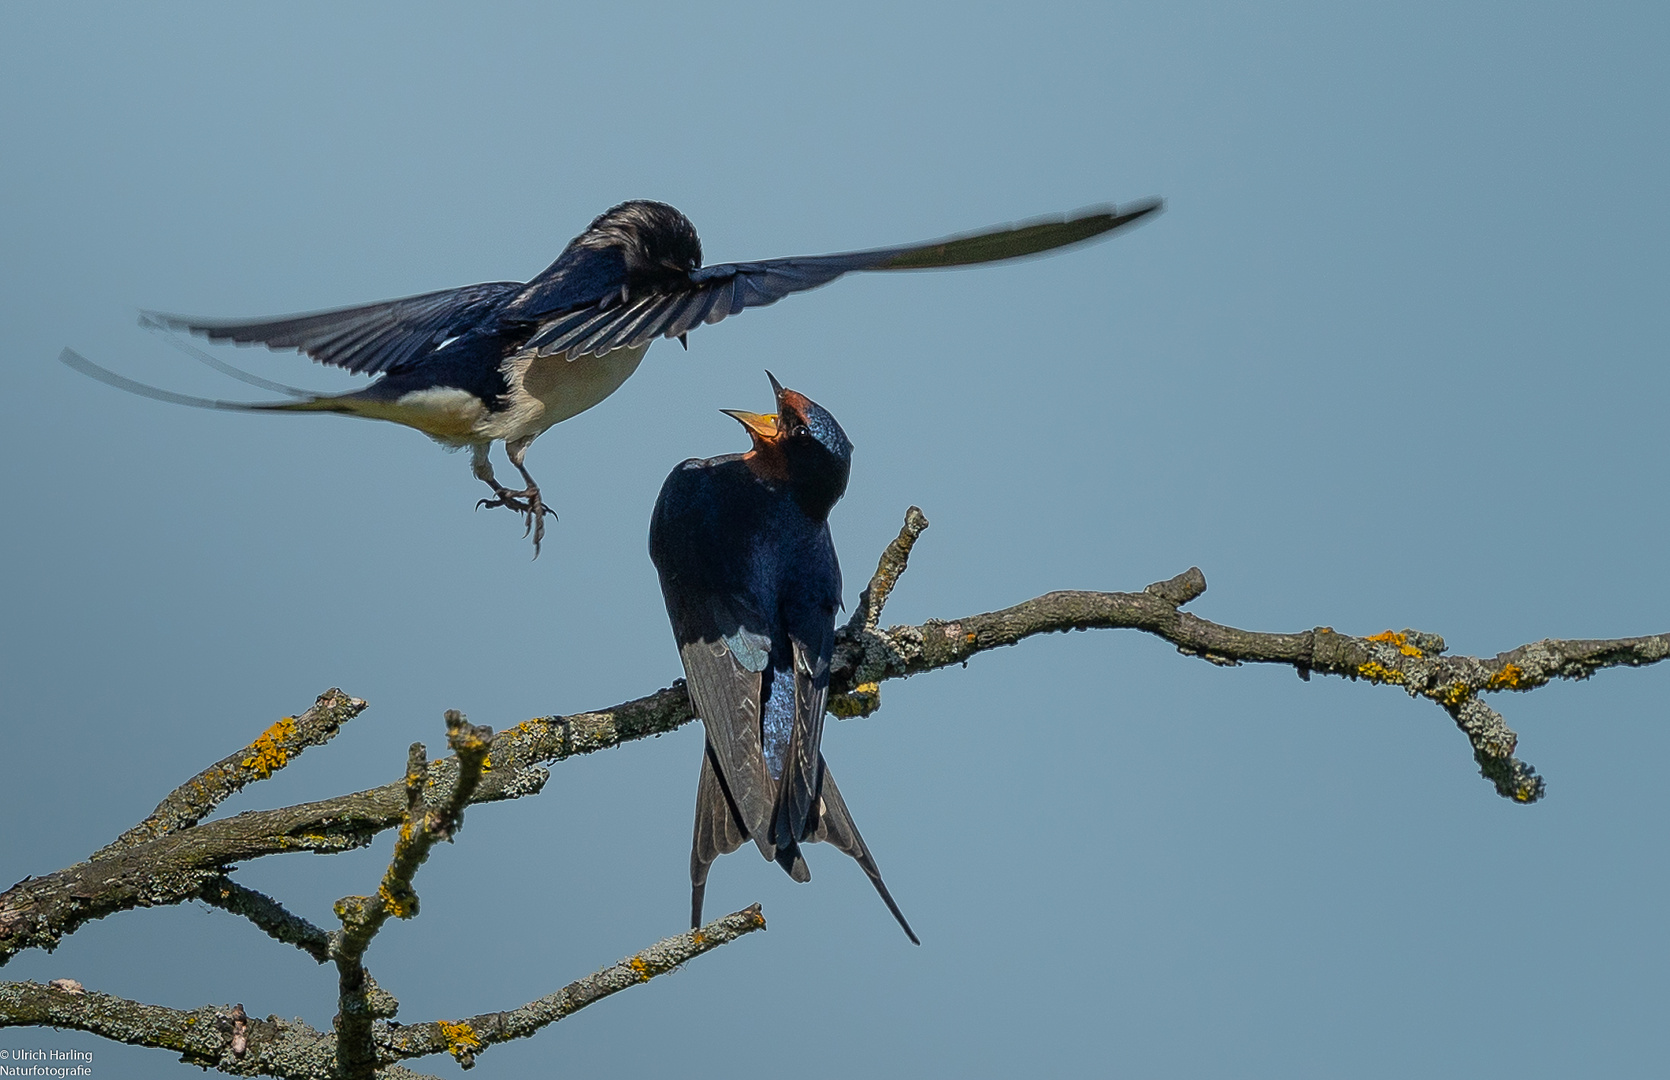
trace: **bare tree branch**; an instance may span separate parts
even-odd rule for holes
[[[323,1080],[338,1077],[336,1038],[291,1018],[250,1019],[240,1006],[178,1010],[80,989],[71,990],[30,982],[0,982],[0,1026],[47,1026],[83,1031],[128,1044],[175,1051],[187,1063],[244,1076],[267,1076],[296,1080]],[[484,1047],[529,1035],[605,997],[668,972],[706,952],[766,926],[758,904],[707,923],[703,928],[671,937],[518,1009],[475,1016],[456,1022],[438,1021],[402,1027],[378,1020],[372,1028],[380,1080],[419,1080],[396,1062],[447,1051],[468,1068]]]
[[[866,640],[875,634],[881,613],[894,588],[908,565],[908,560],[916,542],[929,523],[918,506],[911,506],[907,510],[904,523],[898,535],[885,548],[869,583],[863,591],[852,615],[840,634],[850,640]],[[875,681],[849,681],[844,688],[833,688],[828,700],[828,711],[843,719],[869,715],[880,707],[879,683]]]
[[[898,536],[884,549],[872,578],[861,594],[859,601],[845,628],[849,634],[875,630],[882,611],[893,589],[908,566],[908,560],[916,541],[930,524],[918,507],[912,506],[907,509],[904,523]]]
[[[211,905],[248,919],[277,941],[296,946],[322,964],[330,960],[331,934],[307,920],[288,911],[277,901],[256,890],[250,889],[224,876],[217,876],[209,881],[197,892],[196,897]]]
[[[263,780],[298,756],[307,747],[321,745],[333,738],[341,726],[363,711],[367,703],[331,688],[319,697],[311,708],[296,717],[284,717],[265,730],[254,742],[203,770],[166,797],[148,817],[91,857],[96,860],[196,824],[227,798],[252,782]]]
[[[31,982],[0,983],[0,1026],[49,1026],[89,1032],[117,1042],[178,1052],[184,1062],[242,1075],[309,1076],[329,1075],[329,1067],[322,1073],[259,1068],[264,1060],[294,1061],[325,1060],[319,1055],[328,1037],[297,1021],[281,1021],[272,1016],[266,1021],[246,1021],[244,1053],[235,1057],[232,1052],[233,1011],[224,1007],[206,1006],[187,1011],[138,1002],[91,990],[75,993]]]
[[[1557,679],[1583,679],[1603,668],[1654,664],[1670,656],[1670,634],[1607,640],[1543,640],[1486,658],[1444,656],[1446,645],[1440,636],[1409,629],[1355,637],[1324,627],[1297,633],[1260,633],[1219,625],[1178,609],[1205,592],[1205,578],[1196,567],[1172,579],[1148,586],[1142,593],[1055,592],[1003,610],[952,621],[892,628],[863,637],[838,640],[831,684],[860,685],[942,668],[1041,633],[1098,628],[1136,628],[1173,643],[1180,652],[1228,667],[1247,662],[1287,664],[1307,680],[1313,671],[1394,686],[1439,704],[1469,739],[1482,773],[1502,795],[1524,804],[1536,801],[1545,791],[1533,767],[1513,757],[1518,737],[1479,695],[1507,690],[1525,692]]]
[[[406,1026],[392,1030],[387,1050],[398,1060],[447,1050],[467,1068],[474,1064],[474,1056],[487,1046],[526,1037],[603,998],[674,969],[693,958],[767,925],[757,904],[661,942],[546,996],[514,1010],[478,1015],[455,1023],[439,1022]]]
[[[1154,634],[1186,653],[1223,666],[1254,662],[1288,664],[1307,680],[1312,671],[1398,687],[1440,705],[1469,739],[1479,768],[1502,795],[1526,804],[1542,797],[1543,783],[1532,768],[1514,757],[1517,737],[1480,695],[1508,690],[1528,691],[1557,678],[1578,679],[1605,668],[1654,664],[1670,656],[1670,634],[1625,639],[1535,642],[1489,658],[1449,657],[1439,636],[1406,629],[1356,637],[1322,627],[1295,633],[1263,633],[1222,626],[1179,609],[1205,592],[1205,578],[1197,568],[1137,592],[1056,592],[998,611],[881,630],[873,622],[926,523],[917,511],[885,554],[855,620],[839,631],[831,671],[832,699],[853,716],[875,711],[881,682],[968,662],[973,656],[1047,632],[1121,627]],[[24,948],[50,947],[86,920],[134,907],[178,902],[195,894],[237,861],[288,851],[334,852],[360,846],[404,818],[407,802],[403,783],[316,802],[206,822],[40,878],[26,879],[0,895],[0,965]],[[515,798],[541,790],[549,763],[674,730],[695,717],[682,683],[602,711],[530,719],[496,735],[471,802]],[[451,791],[459,769],[456,758],[434,762],[429,768],[429,789]]]
[[[390,916],[406,919],[416,917],[420,904],[412,881],[437,841],[450,840],[462,826],[462,814],[477,786],[493,735],[491,727],[470,725],[456,709],[445,713],[448,743],[458,760],[457,777],[441,808],[432,810],[426,803],[429,767],[423,743],[410,746],[405,781],[407,807],[389,865],[375,897],[351,896],[339,900],[334,908],[344,930],[332,939],[330,952],[339,972],[339,1011],[336,1021],[337,1075],[344,1080],[372,1080],[379,1058],[373,1035],[373,1020],[394,1017],[399,1003],[377,986],[363,965],[364,953]]]

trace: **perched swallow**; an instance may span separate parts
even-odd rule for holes
[[[530,444],[546,429],[605,400],[635,371],[649,345],[657,336],[685,340],[691,329],[832,281],[848,272],[928,269],[974,265],[1037,254],[1100,237],[1155,212],[1163,204],[1155,198],[1119,208],[1107,206],[925,243],[839,254],[703,266],[701,245],[691,221],[668,204],[640,200],[624,202],[596,218],[546,270],[528,282],[492,282],[338,310],[263,319],[215,320],[146,313],[143,320],[222,341],[298,350],[323,363],[382,378],[362,390],[334,395],[303,394],[290,402],[238,403],[187,397],[125,379],[66,349],[60,358],[83,373],[138,394],[201,407],[256,411],[331,412],[402,423],[454,448],[470,447],[473,473],[494,491],[478,505],[503,506],[524,514],[538,550],[546,507],[523,461]],[[526,486],[514,492],[497,482],[487,452],[499,440]]]
[[[692,926],[699,926],[710,864],[751,838],[766,858],[776,860],[797,882],[810,880],[800,844],[827,841],[857,861],[912,942],[918,941],[889,893],[823,760],[821,739],[842,581],[826,518],[847,487],[852,446],[830,413],[772,378],[778,412],[771,416],[728,410],[752,435],[750,452],[679,464],[663,485],[652,517],[649,541],[693,702],[706,727],[691,858]]]

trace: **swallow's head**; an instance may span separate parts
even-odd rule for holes
[[[629,278],[639,281],[654,281],[683,278],[702,265],[701,245],[694,226],[680,211],[665,203],[647,200],[631,200],[617,205],[596,218],[575,243],[597,248],[614,247],[623,253]]]
[[[753,471],[763,478],[787,483],[806,512],[815,519],[823,519],[846,490],[850,470],[852,446],[838,422],[828,411],[796,391],[783,388],[768,371],[776,400],[778,413],[769,415],[730,410],[723,410],[748,428],[754,449],[744,457]]]

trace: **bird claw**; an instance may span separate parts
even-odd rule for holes
[[[477,509],[505,507],[524,516],[525,524],[524,538],[532,535],[534,547],[534,558],[538,557],[545,530],[543,517],[548,514],[556,518],[556,511],[544,503],[537,487],[530,487],[521,491],[515,491],[495,486],[495,497],[478,500]]]

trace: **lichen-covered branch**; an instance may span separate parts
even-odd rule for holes
[[[45,1026],[83,1031],[128,1044],[174,1051],[187,1063],[242,1076],[267,1076],[293,1080],[332,1080],[343,1075],[337,1068],[337,1037],[293,1019],[247,1017],[241,1005],[178,1010],[82,989],[26,982],[0,983],[0,1027]],[[705,924],[702,928],[671,937],[520,1008],[474,1016],[458,1021],[436,1021],[400,1027],[379,1019],[370,1026],[378,1080],[422,1080],[397,1062],[447,1051],[468,1068],[485,1047],[529,1035],[605,997],[672,970],[694,958],[765,926],[758,904]]]
[[[1251,662],[1287,664],[1307,680],[1313,671],[1397,687],[1441,705],[1468,738],[1482,772],[1502,795],[1522,803],[1534,802],[1544,794],[1543,781],[1530,766],[1513,757],[1518,737],[1479,695],[1507,690],[1528,691],[1556,679],[1582,679],[1606,667],[1652,665],[1670,656],[1670,634],[1607,640],[1543,640],[1487,658],[1445,656],[1445,642],[1437,635],[1408,629],[1354,637],[1325,626],[1297,633],[1265,633],[1222,626],[1179,609],[1205,591],[1205,576],[1195,567],[1171,580],[1150,585],[1141,593],[1055,592],[1003,610],[955,620],[892,628],[838,641],[831,684],[860,685],[942,668],[1041,633],[1098,628],[1127,628],[1145,631],[1172,643],[1183,653],[1228,666]]]
[[[879,706],[881,682],[960,664],[981,653],[1046,633],[1097,628],[1130,628],[1159,636],[1185,653],[1217,664],[1274,663],[1290,665],[1306,679],[1313,671],[1397,687],[1441,706],[1468,738],[1480,769],[1501,794],[1520,802],[1534,802],[1544,790],[1536,771],[1514,757],[1517,738],[1482,696],[1501,691],[1528,691],[1557,678],[1584,678],[1603,668],[1652,664],[1670,656],[1670,634],[1610,640],[1536,642],[1490,658],[1450,657],[1439,636],[1406,629],[1354,637],[1325,627],[1293,633],[1247,631],[1210,622],[1181,609],[1206,591],[1205,578],[1197,568],[1136,592],[1055,592],[1001,610],[917,625],[877,629],[875,615],[904,568],[913,543],[927,523],[917,511],[883,557],[856,619],[838,632],[831,673],[831,708],[844,715],[866,715]],[[335,852],[361,846],[382,830],[397,826],[406,812],[405,786],[395,783],[336,798],[209,821],[43,877],[26,879],[0,895],[0,965],[22,949],[51,946],[84,922],[119,910],[187,899],[238,861],[289,851]],[[540,791],[551,762],[674,730],[695,718],[682,682],[602,711],[530,719],[495,735],[472,803],[514,798]],[[429,791],[452,791],[459,765],[454,758],[429,765]]]
[[[391,859],[375,896],[348,896],[333,907],[344,929],[331,940],[330,953],[339,973],[339,1012],[336,1019],[337,1076],[344,1080],[371,1080],[377,1067],[377,1050],[373,1037],[373,1021],[394,1017],[399,1005],[392,996],[379,989],[363,965],[363,957],[374,937],[390,917],[409,919],[418,915],[419,901],[412,881],[437,841],[450,840],[462,826],[462,812],[477,788],[493,734],[491,727],[469,725],[456,709],[445,713],[448,743],[458,764],[450,792],[440,807],[431,808],[426,800],[429,770],[425,747],[419,742],[410,746],[405,784],[407,806]]]
[[[392,1028],[383,1046],[386,1054],[397,1060],[445,1051],[451,1053],[466,1069],[473,1065],[475,1055],[490,1045],[526,1037],[603,998],[676,968],[694,958],[767,925],[758,904],[712,921],[699,928],[662,941],[547,996],[512,1010],[479,1015],[455,1022],[442,1021]]]
[[[224,876],[218,876],[207,882],[196,894],[196,898],[214,906],[248,919],[277,941],[296,946],[320,963],[329,962],[331,934],[307,920],[290,912],[277,901],[256,890],[250,889]]]
[[[366,701],[352,698],[333,688],[320,696],[311,708],[295,717],[284,717],[267,728],[254,742],[206,768],[167,796],[149,816],[91,857],[96,860],[196,824],[224,800],[254,781],[266,779],[309,747],[324,744],[366,707]]]
[[[916,542],[929,523],[918,507],[912,506],[907,509],[904,523],[899,533],[883,551],[876,570],[860,597],[852,615],[844,629],[846,633],[851,634],[874,630],[884,607],[899,579],[907,568],[908,560]]]
[[[911,505],[907,510],[904,523],[898,535],[885,548],[869,583],[863,591],[851,617],[839,633],[848,640],[866,640],[875,634],[882,611],[899,579],[907,567],[910,554],[916,542],[929,523],[919,508]],[[829,697],[828,711],[843,719],[871,714],[880,707],[880,684],[875,681],[854,681],[849,679],[844,688],[838,684]]]

